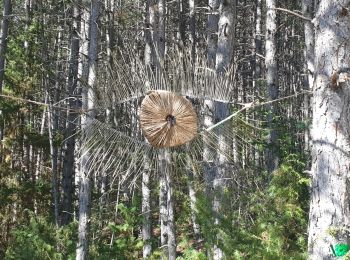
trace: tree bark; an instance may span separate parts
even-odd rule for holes
[[[311,21],[313,19],[314,7],[313,0],[303,0],[302,4],[303,12],[303,16],[310,19],[310,21],[304,21],[305,48],[304,52],[305,62],[305,73],[306,75],[304,81],[304,90],[311,90],[313,86],[314,78],[313,79],[314,73],[314,42],[315,38],[313,25]],[[304,114],[304,120],[308,120],[310,117],[309,109],[310,111],[310,97],[307,93],[304,97],[304,106],[303,110]],[[310,132],[308,127],[304,132],[305,151],[308,152],[310,148]]]
[[[4,0],[3,9],[3,17],[1,26],[0,45],[0,94],[2,94],[3,85],[4,79],[5,68],[5,64],[7,45],[7,41],[9,26],[10,18],[9,16],[11,12],[11,0]],[[4,132],[4,127],[5,129],[4,122],[2,112],[2,110],[0,110],[0,164],[3,160],[2,156],[3,152],[2,151],[2,143]]]
[[[151,172],[150,171],[149,158],[146,154],[145,157],[145,165],[142,174],[142,214],[143,218],[142,227],[142,238],[144,243],[143,250],[143,257],[144,259],[148,259],[150,257],[152,248],[151,241],[150,242],[152,229],[151,222],[151,199],[150,180],[150,176]]]
[[[166,16],[166,11],[165,0],[158,0],[158,15],[159,13],[158,30],[157,47],[159,58],[160,56],[161,64],[163,64],[163,61],[165,53],[165,28],[166,20],[165,22]]]
[[[216,69],[217,73],[221,73],[225,72],[230,65],[232,58],[233,49],[234,29],[234,0],[222,0],[219,7],[219,13],[220,15],[218,23],[218,39],[216,55]]]
[[[208,59],[208,63],[209,67],[215,67],[216,55],[217,48],[218,32],[218,25],[219,17],[218,12],[219,4],[219,0],[209,0],[208,3],[209,8],[210,8],[208,17],[207,34],[207,39],[208,51],[207,55]]]
[[[186,13],[185,8],[185,4],[184,0],[177,0],[178,2],[178,25],[177,40],[180,47],[181,47],[185,46],[186,42],[186,24],[185,15]]]
[[[311,135],[312,139],[312,183],[309,222],[308,250],[310,259],[333,259],[331,247],[338,243],[349,243],[350,214],[349,205],[350,142],[350,71],[349,67],[350,61],[350,17],[348,9],[350,0],[337,1],[321,0],[314,21],[315,29],[315,79],[313,101],[313,118]]]
[[[3,7],[3,16],[1,28],[0,45],[0,93],[2,92],[4,76],[5,68],[5,59],[7,46],[7,42],[9,26],[11,10],[11,0],[4,0]]]
[[[169,256],[168,241],[168,213],[167,202],[168,186],[166,182],[167,173],[165,172],[169,171],[170,166],[171,162],[171,158],[169,150],[164,149],[159,151],[159,171],[160,169],[159,184],[160,188],[159,195],[160,220],[161,243],[161,247],[163,247],[163,256]]]
[[[256,83],[258,83],[256,81],[260,79],[261,75],[261,63],[260,59],[262,59],[257,55],[262,55],[262,43],[261,36],[262,38],[261,17],[262,13],[261,10],[262,4],[262,0],[256,0],[256,5],[255,32],[255,36],[254,43],[255,51],[254,72],[254,76],[253,87],[255,91],[259,91],[256,88],[258,87]]]
[[[55,79],[54,83],[54,87],[51,94],[49,93],[50,89],[48,87],[49,101],[48,117],[49,129],[49,137],[51,161],[51,171],[52,177],[51,176],[52,187],[52,196],[54,212],[54,217],[56,226],[60,225],[59,224],[59,204],[60,200],[59,195],[59,167],[60,163],[59,158],[60,157],[59,148],[55,140],[59,129],[59,111],[55,108],[52,107],[52,104],[57,103],[60,98],[60,75],[58,74]],[[61,55],[60,49],[62,46],[62,34],[60,31],[57,36],[56,45],[56,50],[57,54],[56,61],[56,71],[61,71],[61,63],[60,65]]]
[[[72,197],[74,192],[73,185],[75,169],[74,165],[75,153],[75,130],[77,122],[77,113],[72,111],[78,108],[76,97],[76,92],[78,77],[79,53],[79,45],[80,43],[78,33],[80,30],[80,11],[79,9],[80,3],[76,3],[73,8],[73,20],[71,32],[70,58],[67,85],[67,89],[69,97],[68,104],[69,109],[67,118],[66,141],[66,147],[63,164],[62,181],[62,205],[61,224],[65,225],[71,222],[73,214],[73,202]]]
[[[195,1],[193,0],[189,0],[189,32],[190,30],[189,36],[189,40],[191,47],[191,52],[190,56],[193,62],[195,60],[196,52],[196,40],[197,42],[196,35],[196,24],[195,7],[196,9]]]
[[[98,18],[100,14],[100,0],[92,0],[91,4],[89,32],[89,42],[88,61],[88,65],[85,70],[83,68],[82,83],[82,107],[83,111],[86,111],[81,120],[82,134],[88,129],[95,115],[94,106],[94,93],[93,89],[95,84],[96,78],[97,61],[99,32],[98,25]],[[76,254],[76,260],[82,260],[87,259],[88,254],[89,236],[88,238],[89,230],[89,222],[91,203],[91,179],[88,159],[90,154],[85,154],[82,159],[80,178],[79,201],[79,216],[78,239]]]
[[[267,83],[268,99],[269,101],[274,100],[278,98],[278,75],[277,58],[276,53],[277,49],[276,45],[277,39],[276,35],[277,31],[276,14],[276,0],[266,0],[266,6],[267,10],[266,19],[266,36],[265,55],[266,75]],[[278,155],[276,150],[277,148],[277,138],[278,140],[277,132],[274,128],[274,118],[277,112],[277,108],[274,103],[269,106],[269,111],[267,121],[268,121],[269,133],[267,142],[268,146],[266,150],[266,162],[267,170],[270,172],[274,171],[278,165]]]
[[[218,36],[218,40],[216,56],[216,73],[220,76],[227,72],[231,64],[233,50],[234,28],[235,1],[226,0],[222,0],[219,7]],[[216,159],[215,159],[217,167],[215,171],[213,182],[213,189],[214,193],[213,204],[213,212],[215,216],[215,225],[218,225],[220,221],[218,217],[223,213],[222,211],[223,195],[226,184],[225,178],[228,176],[227,159],[221,152],[217,152]],[[229,115],[229,111],[230,105],[222,102],[214,102],[214,117],[216,122],[221,121]],[[217,135],[219,136],[219,151],[225,151],[228,155],[232,146],[232,139],[226,137],[219,128]],[[225,256],[221,248],[214,244],[213,253],[213,259],[216,260],[223,259]]]
[[[58,123],[57,112],[50,105],[48,111],[49,133],[50,152],[51,160],[51,175],[52,195],[53,209],[55,224],[58,228],[59,220],[59,203],[58,180],[58,151],[57,144],[55,144],[55,140],[58,127]],[[51,104],[58,101],[52,101],[51,99],[50,104]]]
[[[152,39],[152,33],[154,26],[151,22],[151,21],[155,21],[153,17],[150,16],[154,14],[154,12],[152,12],[150,8],[151,8],[152,0],[147,0],[145,6],[145,12],[146,10],[145,19],[145,28],[144,32],[145,40],[145,44],[144,61],[147,68],[151,68],[152,64],[152,57],[154,57],[154,47]]]
[[[195,184],[195,182],[197,179],[197,174],[195,169],[193,166],[191,155],[187,155],[187,163],[188,171],[187,169],[188,179],[188,188],[190,201],[191,217],[193,229],[194,237],[197,243],[200,239],[200,228],[199,224],[197,220],[197,212],[196,208],[197,200]]]
[[[176,239],[175,217],[174,205],[173,190],[172,173],[173,173],[172,169],[171,160],[171,151],[167,151],[166,159],[167,165],[167,170],[165,171],[166,175],[167,189],[167,214],[168,214],[167,218],[168,222],[167,224],[168,242],[168,254],[169,252],[168,259],[171,260],[175,260],[176,258],[176,246],[177,248]]]

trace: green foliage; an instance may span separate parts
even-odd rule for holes
[[[184,239],[184,240],[180,242],[178,246],[181,248],[184,248],[182,255],[182,256],[175,258],[178,260],[206,260],[207,258],[205,254],[195,249],[187,239]]]
[[[116,222],[110,222],[99,239],[93,242],[90,248],[90,257],[94,259],[137,259],[143,247],[143,243],[142,239],[138,235],[138,230],[134,229],[141,224],[141,220],[140,216],[137,211],[137,207],[128,207],[123,204],[118,204],[118,218]],[[92,230],[98,229],[97,225],[96,227],[92,227]],[[113,235],[112,244],[110,243]]]
[[[309,179],[303,174],[304,164],[298,155],[292,154],[285,159],[279,169],[274,172],[267,188],[262,189],[258,189],[245,196],[240,197],[240,206],[239,211],[234,208],[216,217],[218,224],[213,226],[215,217],[212,212],[211,207],[204,196],[198,201],[198,208],[199,212],[198,217],[202,228],[202,232],[208,251],[215,245],[222,249],[226,255],[230,255],[237,259],[305,259],[307,243],[306,239],[307,227],[308,197],[308,191]]]
[[[23,22],[22,26],[12,27],[16,30],[11,33],[16,34],[16,37],[9,37],[7,54],[8,60],[6,67],[5,75],[7,84],[5,86],[18,94],[32,92],[38,85],[39,74],[41,71],[42,64],[37,54],[40,53],[40,49],[41,47],[38,40],[38,36],[40,35],[40,27],[38,22],[32,22],[26,30],[24,22]],[[28,48],[23,48],[23,47],[27,41]]]
[[[77,223],[75,222],[71,223],[71,224],[61,228],[56,228],[48,219],[41,217],[36,217],[34,213],[30,213],[30,218],[29,225],[23,225],[16,228],[12,233],[13,239],[6,252],[5,259],[74,259],[76,244],[75,238],[77,231]]]

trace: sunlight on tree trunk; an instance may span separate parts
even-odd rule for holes
[[[305,21],[304,24],[305,46],[304,54],[305,58],[305,71],[304,90],[312,90],[314,81],[314,46],[315,36],[314,29],[313,25],[311,21]],[[313,0],[303,0],[303,16],[313,20],[314,7]],[[309,111],[310,109],[310,96],[305,94],[304,101],[304,120],[310,120],[310,115]],[[310,148],[310,133],[309,128],[307,128],[304,135],[305,143],[305,151],[308,152]]]
[[[350,18],[349,11],[343,8],[349,7],[350,1],[341,1],[321,0],[316,14],[314,24],[316,29],[315,40],[315,78],[313,102],[312,143],[312,171],[313,177],[312,182],[310,212],[309,217],[309,228],[308,247],[310,259],[331,259],[333,254],[331,248],[340,243],[349,244],[350,211],[349,206],[349,187],[350,157],[349,153],[350,145],[350,70],[349,66],[350,60]]]
[[[276,33],[277,33],[276,10],[276,0],[266,0],[266,6],[267,10],[266,17],[266,36],[265,55],[266,75],[268,96],[268,100],[274,100],[278,98],[278,77],[277,58],[276,54],[277,48],[277,38]],[[268,117],[267,118],[269,128],[269,133],[267,141],[268,143],[268,147],[266,150],[266,162],[268,172],[273,172],[278,166],[277,141],[278,140],[277,131],[274,125],[275,117],[277,114],[277,105],[272,103],[269,107]]]
[[[99,30],[98,27],[98,20],[100,9],[100,0],[93,0],[91,3],[91,9],[89,31],[89,40],[88,63],[83,72],[82,79],[83,84],[82,91],[82,107],[84,111],[89,111],[82,117],[81,121],[83,134],[85,129],[87,129],[95,116],[94,107],[94,102],[95,98],[93,89],[96,81],[96,70],[97,62]],[[89,163],[88,161],[89,155],[85,154],[82,160],[82,163],[80,177],[79,202],[79,216],[78,241],[76,253],[76,260],[84,260],[88,258],[89,236],[89,230],[91,199],[91,177],[89,174]]]

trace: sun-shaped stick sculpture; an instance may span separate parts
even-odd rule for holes
[[[208,108],[208,102],[217,103],[233,103],[233,71],[223,75],[218,75],[212,70],[207,67],[205,60],[200,59],[193,61],[189,58],[176,53],[167,57],[166,69],[153,71],[134,55],[121,59],[117,59],[111,68],[103,68],[99,78],[99,83],[95,90],[95,108],[98,116],[93,120],[83,135],[81,151],[85,154],[89,154],[88,166],[89,172],[106,172],[110,175],[115,176],[122,182],[129,179],[130,183],[138,177],[146,165],[151,163],[151,167],[158,168],[159,156],[159,149],[170,149],[175,151],[173,163],[180,167],[188,167],[189,160],[194,165],[190,167],[203,170],[208,162],[214,169],[217,165],[222,165],[224,156],[226,164],[233,163],[232,152],[229,148],[237,127],[232,114],[224,119],[215,117],[215,104]],[[206,124],[207,113],[211,114],[211,124]],[[236,145],[245,138],[236,139]]]

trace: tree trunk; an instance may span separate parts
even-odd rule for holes
[[[80,43],[78,33],[80,30],[80,17],[79,2],[73,8],[73,20],[71,36],[70,59],[67,86],[67,90],[69,95],[68,106],[68,110],[66,136],[66,149],[64,157],[62,179],[62,207],[61,224],[65,225],[71,222],[73,214],[73,202],[72,198],[74,190],[73,188],[73,184],[75,169],[74,164],[75,152],[75,130],[77,122],[77,113],[70,110],[78,110],[77,101],[75,97],[77,93],[76,92],[78,77],[79,51],[79,45]]]
[[[145,157],[145,165],[142,174],[142,214],[143,218],[142,227],[142,238],[144,243],[143,248],[143,257],[144,259],[148,259],[150,257],[152,248],[151,241],[150,242],[152,229],[151,222],[151,201],[150,180],[150,176],[151,172],[150,171],[149,158],[146,154]]]
[[[197,200],[195,184],[195,181],[198,179],[195,167],[193,165],[192,159],[190,155],[187,155],[187,162],[188,171],[187,169],[188,179],[188,187],[190,203],[191,215],[192,225],[193,227],[194,237],[197,243],[200,239],[200,227],[197,220],[197,212],[196,208]]]
[[[151,201],[150,178],[151,173],[150,168],[150,160],[147,154],[143,156],[145,156],[145,165],[142,174],[142,212],[143,216],[142,231],[142,236],[144,244],[143,249],[143,258],[147,260],[150,256],[152,251],[152,246],[151,239],[152,235],[151,210]],[[153,33],[154,25],[150,22],[154,22],[154,17],[150,16],[155,14],[150,10],[152,0],[147,0],[145,7],[146,12],[145,17],[145,28],[144,32],[145,38],[145,43],[144,62],[148,73],[151,74],[151,69],[154,61],[155,55],[155,49],[152,37]],[[146,84],[150,84],[148,81]]]
[[[313,101],[313,118],[311,135],[312,139],[312,175],[311,202],[310,206],[308,248],[310,259],[333,259],[331,247],[338,243],[349,244],[350,213],[349,205],[350,139],[350,71],[349,67],[350,61],[350,15],[348,9],[350,4],[349,0],[338,1],[322,0],[314,20],[315,30],[315,79]]]
[[[55,224],[57,227],[59,223],[59,210],[58,206],[59,204],[58,187],[58,151],[57,144],[55,144],[55,140],[58,127],[58,124],[57,111],[50,106],[52,105],[50,105],[48,111],[49,133],[50,152],[51,160],[51,174],[52,196],[53,208]],[[51,104],[58,101],[51,102],[53,101],[51,99],[50,103]]]
[[[216,72],[220,75],[225,73],[230,68],[233,51],[234,27],[235,1],[222,0],[219,7],[218,36],[218,40],[216,56]],[[226,184],[225,178],[228,176],[227,160],[226,156],[219,152],[216,154],[216,165],[218,166],[215,172],[213,183],[214,198],[213,199],[213,212],[215,216],[215,224],[218,225],[220,221],[218,217],[223,213],[222,211],[223,195]],[[215,121],[221,121],[229,115],[229,111],[230,105],[222,102],[215,102],[214,105]],[[232,146],[232,139],[226,137],[219,128],[217,135],[219,136],[219,151],[225,151],[228,155]],[[223,259],[225,256],[221,249],[216,245],[214,245],[213,252],[213,259],[216,260]]]
[[[196,40],[197,42],[196,35],[196,29],[195,10],[195,6],[196,8],[195,1],[193,0],[189,0],[189,30],[190,32],[189,36],[189,40],[191,47],[191,54],[190,56],[193,62],[195,60],[196,52]]]
[[[59,201],[60,203],[59,194],[59,148],[56,142],[55,142],[59,128],[59,111],[51,106],[58,102],[60,98],[60,85],[59,83],[60,79],[60,75],[58,74],[55,79],[54,83],[54,87],[51,94],[48,85],[49,103],[48,115],[49,131],[50,153],[51,157],[52,191],[52,197],[53,201],[55,223],[57,227],[59,224]],[[60,49],[62,46],[62,34],[60,31],[57,36],[56,45],[57,47],[55,51],[57,52],[56,65],[56,71],[61,71],[61,53]]]
[[[5,60],[7,45],[8,32],[10,19],[11,9],[11,0],[4,0],[3,7],[3,16],[1,28],[0,45],[0,93],[2,92],[4,76],[5,68]]]
[[[209,67],[215,67],[216,55],[217,48],[218,32],[218,25],[219,17],[218,12],[219,4],[219,0],[209,0],[208,3],[209,8],[210,8],[208,17],[207,34],[207,38],[208,52],[207,54]]]
[[[185,5],[184,0],[177,0],[178,2],[178,26],[177,39],[178,45],[182,47],[185,46],[186,42],[186,19],[185,14],[186,16]]]
[[[255,35],[254,44],[255,50],[254,75],[253,88],[257,88],[258,87],[256,83],[258,83],[256,81],[260,79],[261,75],[261,64],[259,55],[262,55],[262,43],[261,36],[262,38],[261,17],[262,13],[261,10],[262,4],[262,0],[256,0],[256,8],[255,29]],[[253,90],[258,91],[258,88]]]
[[[269,101],[274,100],[278,98],[278,70],[277,66],[276,45],[277,40],[276,35],[277,30],[276,17],[276,5],[275,0],[266,0],[266,6],[267,10],[266,19],[266,38],[265,55],[266,75],[267,83],[268,99]],[[277,112],[277,108],[274,102],[269,107],[269,111],[267,120],[269,129],[268,146],[266,152],[266,162],[267,170],[270,172],[274,171],[278,165],[278,154],[276,150],[277,148],[277,132],[274,128],[274,118]]]
[[[173,174],[171,162],[171,151],[166,151],[167,170],[165,172],[166,176],[167,188],[167,214],[168,214],[167,218],[168,222],[167,228],[168,238],[167,236],[168,242],[168,254],[169,252],[168,259],[171,260],[175,260],[176,258],[176,246],[177,248],[176,239],[175,219],[174,204],[173,191],[172,174]]]
[[[165,27],[166,11],[165,0],[158,0],[158,15],[159,13],[158,29],[157,48],[158,54],[160,58],[161,62],[162,65],[165,53]]]
[[[209,0],[208,3],[210,10],[208,17],[207,32],[207,53],[208,67],[214,70],[215,66],[218,34],[218,27],[219,15],[218,17],[219,0]],[[203,160],[205,164],[204,176],[205,182],[206,193],[207,197],[211,200],[213,195],[212,190],[213,178],[215,174],[214,164],[214,160],[213,155],[216,153],[210,145],[205,145],[203,148]],[[214,125],[215,121],[215,109],[213,100],[206,99],[203,103],[203,123],[204,129]]]
[[[219,9],[220,17],[218,23],[218,39],[216,55],[216,69],[217,73],[223,73],[230,65],[232,58],[233,49],[234,29],[234,0],[223,0],[220,4]]]
[[[313,75],[314,77],[314,42],[315,38],[313,25],[311,21],[304,21],[305,48],[304,52],[305,62],[305,74],[306,74],[304,82],[304,90],[311,90],[313,85],[314,80]],[[303,0],[303,16],[313,20],[314,7],[313,0]],[[309,109],[310,111],[310,97],[307,93],[304,97],[304,106],[303,110],[304,114],[304,120],[308,120],[310,117]],[[304,137],[305,147],[305,151],[308,152],[310,148],[310,132],[308,128],[305,131]]]
[[[145,44],[144,61],[147,68],[150,68],[152,64],[152,57],[154,57],[154,47],[152,39],[153,24],[151,24],[151,21],[155,21],[153,17],[151,17],[151,13],[153,16],[154,12],[151,11],[151,4],[152,0],[147,0],[145,6],[145,12],[146,10],[145,19],[145,28],[144,32],[145,40]]]
[[[82,117],[81,121],[82,131],[82,135],[88,129],[95,115],[94,108],[94,93],[93,89],[95,84],[96,78],[97,61],[99,32],[98,25],[98,19],[100,12],[100,0],[92,0],[91,5],[89,35],[88,65],[84,71],[83,69],[82,82],[82,108],[85,113]],[[82,260],[87,259],[88,254],[89,230],[89,224],[91,196],[91,179],[88,159],[90,154],[85,154],[83,150],[84,157],[82,158],[80,178],[79,201],[79,216],[78,239],[76,254],[76,260]]]
[[[11,0],[4,0],[3,7],[3,16],[1,28],[0,43],[0,94],[2,94],[5,70],[5,63],[7,44],[8,31],[9,27],[10,18],[9,16],[11,12]],[[0,110],[0,164],[3,160],[2,156],[3,152],[2,151],[2,143],[4,132],[4,122],[2,112],[2,110]]]
[[[161,247],[163,247],[163,255],[164,257],[168,256],[169,252],[168,247],[168,213],[167,202],[168,186],[166,182],[167,171],[169,170],[171,162],[171,158],[169,150],[163,149],[165,150],[159,150],[159,171],[160,169],[159,184],[160,188],[159,195],[160,220],[161,243]]]

